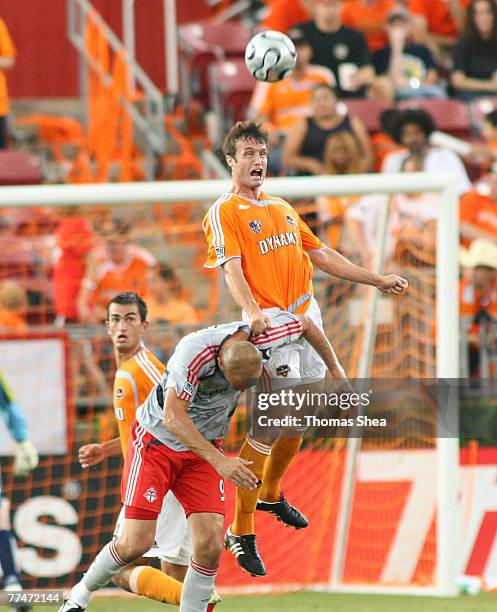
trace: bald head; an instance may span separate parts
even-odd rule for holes
[[[220,368],[227,381],[234,387],[239,390],[243,390],[249,387],[255,380],[259,378],[262,372],[262,358],[260,353],[254,345],[247,341],[241,340],[232,343],[222,351],[219,360]]]

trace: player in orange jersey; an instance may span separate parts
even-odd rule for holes
[[[146,303],[136,293],[124,292],[114,297],[107,305],[107,330],[114,347],[117,369],[114,382],[113,400],[115,413],[119,429],[119,437],[103,444],[91,444],[82,446],[79,451],[79,461],[84,468],[95,465],[110,455],[119,454],[119,449],[126,455],[131,428],[137,409],[162,379],[166,367],[143,345],[143,337],[148,325]],[[155,544],[143,559],[122,569],[113,581],[123,589],[166,603],[179,604],[182,585],[190,560],[192,549],[185,511],[170,491],[166,496],[158,519]],[[163,572],[147,566],[148,559],[160,557]],[[123,530],[124,514],[121,510],[115,531],[116,538]],[[208,609],[213,611],[218,594],[214,594]]]
[[[379,276],[352,263],[320,241],[285,200],[262,192],[267,166],[267,133],[255,122],[248,121],[235,124],[225,138],[223,150],[234,181],[231,191],[220,197],[205,216],[203,226],[208,244],[208,256],[205,266],[211,268],[222,266],[229,289],[236,302],[242,309],[253,333],[263,333],[271,323],[268,314],[283,310],[295,313],[305,313],[322,329],[321,313],[313,294],[312,280],[313,264],[328,274],[351,281],[374,286],[383,293],[399,294],[406,290],[408,282],[396,275]],[[280,488],[282,478],[300,447],[301,438],[279,438],[271,447],[269,440],[256,440],[248,434],[240,454],[242,458],[252,461],[251,470],[264,484],[254,491],[237,489],[235,520],[227,532],[226,545],[236,555],[246,538],[254,539],[254,514],[256,508],[271,513],[286,524],[299,528],[306,527],[308,523],[304,515],[286,501]],[[324,363],[308,343],[303,341],[301,347],[283,348],[273,352],[267,370],[275,385],[295,384],[292,379],[310,383],[323,380],[325,373]],[[253,555],[238,555],[238,563],[253,575],[265,575],[266,571],[256,547],[252,545]]]

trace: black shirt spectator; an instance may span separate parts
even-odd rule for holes
[[[342,87],[340,76],[339,66],[344,63],[353,64],[360,68],[371,64],[371,60],[364,35],[360,32],[342,25],[336,32],[323,32],[318,29],[313,21],[298,25],[314,51],[310,62],[327,67],[334,73],[338,86],[338,92],[341,97],[354,97],[365,96],[365,86],[356,91],[351,91]]]

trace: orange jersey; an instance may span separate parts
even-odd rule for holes
[[[497,286],[488,294],[484,295],[479,291],[475,287],[471,280],[465,279],[461,279],[459,287],[460,309],[460,313],[462,317],[474,317],[479,311],[484,311],[491,317],[497,318]]]
[[[277,30],[285,33],[297,24],[308,21],[311,17],[308,11],[299,0],[274,0],[271,3],[269,12],[262,25],[264,29],[268,29]]]
[[[313,268],[307,251],[320,250],[326,247],[312,232],[289,203],[280,198],[261,194],[258,201],[227,192],[209,210],[204,218],[203,227],[208,243],[208,257],[204,265],[209,268],[219,267],[232,258],[240,258],[244,275],[255,299],[261,308],[277,307],[297,313],[306,312],[313,291],[311,278]]]
[[[409,0],[407,6],[409,10],[413,15],[420,16],[426,19],[428,32],[436,34],[456,37],[459,33],[459,28],[445,0]],[[470,0],[461,0],[460,5],[466,9]]]
[[[14,58],[16,55],[16,49],[4,20],[0,19],[0,56],[5,57]],[[0,116],[4,116],[8,114],[9,110],[9,104],[6,75],[3,70],[0,70]]]
[[[276,83],[269,83],[257,82],[250,103],[251,115],[266,118],[273,128],[286,131],[304,116],[311,116],[311,100],[312,92],[316,85],[324,83],[335,86],[335,79],[333,73],[325,67],[314,65],[310,65],[305,68],[304,78],[298,80],[291,76]]]
[[[125,456],[129,438],[131,425],[135,419],[137,409],[146,399],[150,393],[162,379],[166,367],[155,356],[152,352],[143,347],[134,357],[125,361],[116,373],[114,381],[113,400],[115,415],[118,423],[119,433],[123,455]]]
[[[461,196],[460,203],[460,222],[467,222],[472,224],[481,230],[496,235],[497,233],[497,202],[495,202],[488,196],[480,194],[475,189]],[[469,241],[462,241],[467,245]]]
[[[386,19],[387,15],[396,3],[392,0],[379,0],[369,3],[365,3],[361,0],[346,0],[342,9],[342,21],[343,25],[353,28],[362,32],[366,38],[369,51],[373,53],[389,43],[385,29]]]
[[[95,291],[95,300],[99,305],[104,306],[117,294],[126,291],[132,291],[145,296],[148,292],[148,285],[147,274],[148,270],[156,264],[155,257],[145,249],[129,244],[126,248],[126,252],[123,261],[118,264],[106,258],[105,249],[101,252],[97,253],[97,257],[100,261],[98,268]]]

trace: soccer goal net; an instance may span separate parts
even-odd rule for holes
[[[20,559],[26,586],[52,587],[72,584],[111,535],[119,507],[120,457],[112,457],[86,472],[77,464],[77,450],[82,444],[110,440],[116,432],[112,407],[113,353],[97,306],[107,290],[143,288],[154,282],[128,271],[126,258],[140,251],[162,268],[166,297],[152,295],[151,324],[145,343],[165,361],[182,335],[198,326],[238,319],[240,314],[228,294],[221,272],[202,269],[206,248],[200,222],[209,205],[231,186],[225,181],[2,188],[0,195],[2,212],[0,272],[1,324],[0,368],[27,414],[32,438],[41,455],[40,466],[22,484],[14,483],[10,460],[5,475],[6,490],[13,500],[14,526],[20,542]],[[228,553],[223,557],[218,580],[220,590],[246,591],[303,588],[454,595],[461,566],[458,545],[458,439],[423,426],[422,417],[413,412],[392,435],[328,436],[307,438],[283,483],[287,497],[309,516],[310,527],[296,532],[286,532],[270,517],[256,516],[259,547],[268,569],[268,576],[257,581],[241,573]],[[396,273],[408,278],[410,288],[404,296],[390,296],[315,271],[314,292],[321,307],[325,330],[350,378],[392,380],[458,378],[458,206],[451,176],[406,173],[393,175],[268,179],[263,190],[288,199],[323,241],[338,249],[355,262],[382,273]],[[77,304],[89,252],[94,254],[106,281],[92,287],[83,317]],[[240,449],[245,433],[245,409],[242,405],[233,420],[226,447],[232,453]],[[227,521],[233,513],[234,490],[227,487]],[[122,244],[134,247],[107,265]],[[10,456],[13,446],[2,445],[1,453]]]

